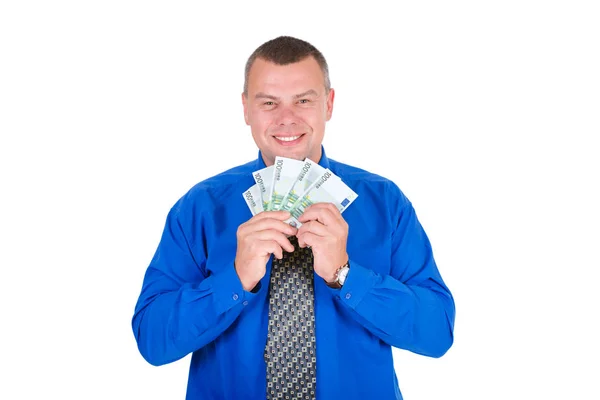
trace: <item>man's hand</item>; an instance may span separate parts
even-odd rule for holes
[[[317,203],[308,207],[298,219],[302,224],[297,233],[298,242],[300,247],[311,246],[313,253],[315,273],[328,282],[333,282],[335,279],[335,273],[337,269],[345,264],[349,258],[346,250],[348,231],[348,225],[337,208],[332,203]]]
[[[293,252],[294,248],[287,237],[297,234],[297,229],[284,222],[291,214],[286,211],[263,211],[238,227],[237,234],[237,249],[234,265],[244,290],[249,291],[253,289],[266,273],[266,265],[272,253],[279,259],[283,259],[283,250]]]

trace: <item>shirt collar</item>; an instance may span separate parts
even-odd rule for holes
[[[322,145],[321,144],[321,149],[322,153],[321,158],[318,163],[318,164],[324,168],[329,168],[330,164],[325,152],[324,146]],[[260,170],[261,169],[266,168],[266,164],[264,162],[261,151],[259,149],[258,156],[258,157],[256,161],[256,170]]]

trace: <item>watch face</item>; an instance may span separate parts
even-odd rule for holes
[[[338,282],[343,285],[346,279],[349,269],[350,268],[346,267],[341,270],[340,271],[338,277]]]

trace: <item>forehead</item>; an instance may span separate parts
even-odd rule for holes
[[[259,58],[255,60],[250,70],[248,80],[248,94],[258,92],[292,92],[293,94],[303,92],[312,89],[319,93],[324,92],[324,77],[320,67],[313,57],[308,57],[298,62],[285,65],[279,65]]]

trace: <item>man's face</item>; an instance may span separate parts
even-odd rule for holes
[[[246,124],[250,126],[254,140],[262,153],[264,161],[267,166],[273,165],[276,155],[301,160],[307,158],[319,162],[321,155],[321,145],[324,136],[325,124],[331,117],[333,107],[334,93],[333,89],[326,93],[323,74],[318,64],[311,56],[299,62],[282,66],[257,58],[251,68],[248,79],[248,94],[242,96]]]

